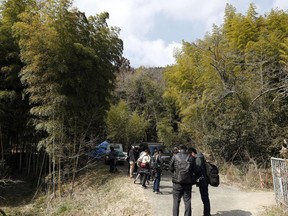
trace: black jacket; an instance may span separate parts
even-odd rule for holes
[[[136,162],[135,155],[135,151],[136,150],[132,149],[128,152],[129,161],[131,161]]]
[[[177,181],[176,172],[176,171],[178,168],[175,156],[174,154],[170,162],[169,166],[169,170],[173,173],[172,178],[172,182],[175,183],[180,183]],[[191,176],[192,176],[196,175],[194,173],[196,168],[195,163],[195,158],[191,156],[190,156],[188,160],[190,163],[191,161]],[[184,151],[180,151],[180,152],[176,154],[182,159],[185,160],[187,158],[188,154],[188,153]],[[192,184],[194,183],[192,179],[190,183]]]
[[[197,186],[207,186],[208,184],[208,179],[206,169],[206,161],[203,154],[202,153],[198,153],[195,158],[195,162],[196,166],[195,173],[197,181]]]

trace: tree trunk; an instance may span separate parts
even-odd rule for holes
[[[45,162],[46,154],[44,151],[43,155],[44,153],[43,158],[40,170],[39,171],[37,185],[38,188],[40,186],[41,178],[43,170],[43,169]],[[41,155],[41,153],[38,154]]]
[[[59,155],[58,160],[58,189],[59,197],[61,197],[61,158]]]
[[[29,177],[31,169],[31,166],[32,154],[33,156],[32,151],[32,147],[31,150],[28,155],[28,152],[26,157],[27,159],[27,163],[26,163],[28,167],[27,168],[27,174]]]
[[[76,173],[77,165],[77,159],[73,159],[76,161],[73,163],[72,170],[72,182],[70,192],[70,196],[72,195],[74,187]],[[77,139],[76,126],[76,121],[75,123],[74,138],[73,152],[73,156],[76,154]],[[73,157],[71,157],[73,158],[75,157]]]
[[[2,135],[2,131],[1,122],[0,124],[0,145],[1,155],[1,159],[4,160],[4,151],[3,142]]]

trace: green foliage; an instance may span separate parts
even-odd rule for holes
[[[126,124],[129,118],[128,109],[127,105],[124,101],[120,101],[118,105],[113,105],[111,106],[109,111],[107,114],[106,122],[108,134],[108,137],[112,139],[123,140],[126,138],[121,136],[126,136]]]
[[[164,84],[162,76],[163,68],[140,68],[135,71],[120,72],[117,77],[116,88],[114,93],[114,97],[115,103],[121,99],[126,101],[128,106],[131,111],[136,111],[144,117],[146,121],[149,121],[149,127],[147,128],[145,140],[152,141],[157,141],[157,130],[156,132],[157,125],[161,118],[170,114],[166,112],[166,107],[164,99],[162,97],[164,90]]]
[[[38,147],[44,147],[54,162],[72,164],[71,155],[81,152],[83,140],[102,135],[107,131],[108,137],[114,141],[130,144],[142,139],[149,141],[160,141],[170,146],[192,140],[198,148],[203,149],[234,163],[249,161],[252,157],[259,164],[266,166],[271,155],[276,156],[279,148],[287,135],[287,105],[288,15],[286,11],[274,10],[264,16],[259,16],[255,5],[251,4],[245,15],[238,13],[232,5],[226,4],[223,26],[214,25],[212,31],[203,38],[192,43],[183,41],[182,48],[176,55],[176,64],[165,68],[140,68],[136,70],[129,70],[129,62],[122,57],[123,43],[119,36],[120,29],[107,25],[108,12],[88,17],[80,11],[71,8],[73,1],[65,0],[32,1],[28,0],[9,0],[2,3],[0,13],[0,120],[1,144],[6,152],[11,150],[13,144],[27,152],[40,140]],[[37,133],[29,127],[33,123]]]
[[[60,145],[72,136],[80,139],[95,132],[95,130],[100,128],[103,121],[103,116],[109,105],[108,100],[112,88],[115,77],[114,73],[117,71],[117,62],[122,53],[122,42],[118,37],[119,30],[113,28],[109,28],[106,22],[108,15],[107,13],[101,14],[94,17],[87,17],[82,13],[76,10],[70,10],[71,1],[60,0],[56,1],[39,2],[35,5],[30,5],[32,8],[21,14],[21,21],[14,26],[15,37],[19,38],[19,43],[21,50],[21,58],[26,64],[21,73],[22,82],[27,85],[26,92],[29,96],[30,102],[33,106],[30,111],[35,117],[36,129],[47,132],[47,137],[40,143],[47,147],[55,142]]]
[[[56,215],[59,215],[69,212],[69,211],[71,208],[71,207],[64,204],[60,205],[62,206],[59,206],[56,212]]]
[[[147,121],[143,115],[140,115],[135,111],[131,113],[126,126],[127,135],[128,139],[127,143],[135,143],[145,136],[145,131],[148,127],[149,126],[149,122]]]
[[[34,146],[34,137],[30,135],[34,133],[33,129],[29,126],[28,121],[29,116],[28,112],[29,108],[28,99],[23,94],[24,87],[20,81],[19,74],[24,65],[20,58],[19,46],[12,33],[12,28],[15,23],[19,21],[18,15],[24,11],[25,11],[27,1],[7,0],[9,1],[3,1],[0,7],[0,144],[1,148],[0,151],[2,156],[8,161],[11,153],[12,145],[17,148],[26,149],[26,152]],[[7,164],[9,167],[11,164]]]
[[[144,137],[146,130],[149,124],[145,119],[143,115],[139,115],[136,111],[132,112],[129,110],[128,106],[125,101],[121,100],[117,105],[112,105],[107,115],[106,121],[108,138],[109,138],[114,142],[119,142],[128,145],[137,142]]]
[[[177,135],[174,130],[169,119],[167,118],[163,118],[162,120],[158,122],[157,127],[157,134],[159,142],[161,142],[165,144],[167,146],[171,147],[179,143],[179,139],[178,139]]]
[[[8,0],[1,3],[0,24],[0,136],[0,146],[1,158],[7,152],[21,154],[25,152],[25,157],[19,161],[19,170],[23,169],[23,173],[35,172],[35,176],[44,173],[39,162],[40,154],[34,154],[37,150],[36,145],[46,151],[49,157],[47,161],[43,160],[43,167],[47,166],[46,162],[52,164],[51,168],[54,187],[55,178],[60,183],[61,168],[67,165],[70,167],[75,166],[73,171],[76,172],[79,157],[83,150],[83,144],[88,137],[92,138],[103,134],[103,125],[105,114],[109,107],[109,102],[114,85],[115,74],[119,69],[119,60],[122,56],[123,44],[122,40],[118,37],[120,30],[115,27],[109,27],[107,23],[109,16],[108,12],[87,18],[83,13],[72,7],[72,0],[50,0],[46,1],[22,0]],[[31,167],[24,169],[22,165]]]
[[[208,150],[214,155],[222,157],[227,161],[238,162],[248,161],[253,157],[257,163],[266,166],[269,162],[269,157],[276,154],[286,134],[286,126],[282,123],[286,122],[286,83],[287,78],[286,49],[287,21],[288,14],[282,11],[272,11],[264,17],[258,16],[255,5],[251,4],[245,16],[236,12],[234,7],[228,4],[226,5],[224,25],[220,27],[214,26],[212,33],[206,35],[205,39],[192,43],[183,42],[182,52],[177,55],[177,63],[167,69],[164,75],[167,85],[164,95],[167,99],[174,101],[180,117],[178,123],[180,133],[188,133],[197,147]]]

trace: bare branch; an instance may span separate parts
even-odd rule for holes
[[[284,85],[279,87],[278,87],[266,90],[267,91],[262,92],[252,100],[251,104],[252,104],[258,99],[265,94],[266,94],[273,91],[277,91],[281,89],[287,88],[288,86]]]
[[[7,185],[9,183],[19,183],[23,181],[18,180],[4,179],[0,179],[0,184]]]

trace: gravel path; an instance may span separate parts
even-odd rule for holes
[[[271,205],[275,205],[274,193],[269,191],[270,192],[263,191],[257,192],[245,191],[240,189],[236,187],[230,186],[221,183],[219,187],[209,187],[209,191],[211,206],[211,214],[214,216],[257,216],[264,210],[263,207]],[[164,171],[160,185],[161,195],[158,195],[152,192],[152,184],[148,185],[148,187],[144,192],[145,197],[149,202],[154,213],[153,216],[172,216],[172,186],[171,177],[170,173]],[[195,186],[193,186],[192,193],[192,212],[193,216],[202,216],[203,206],[200,198],[199,189]],[[182,199],[180,207],[180,216],[184,214],[184,205]]]

